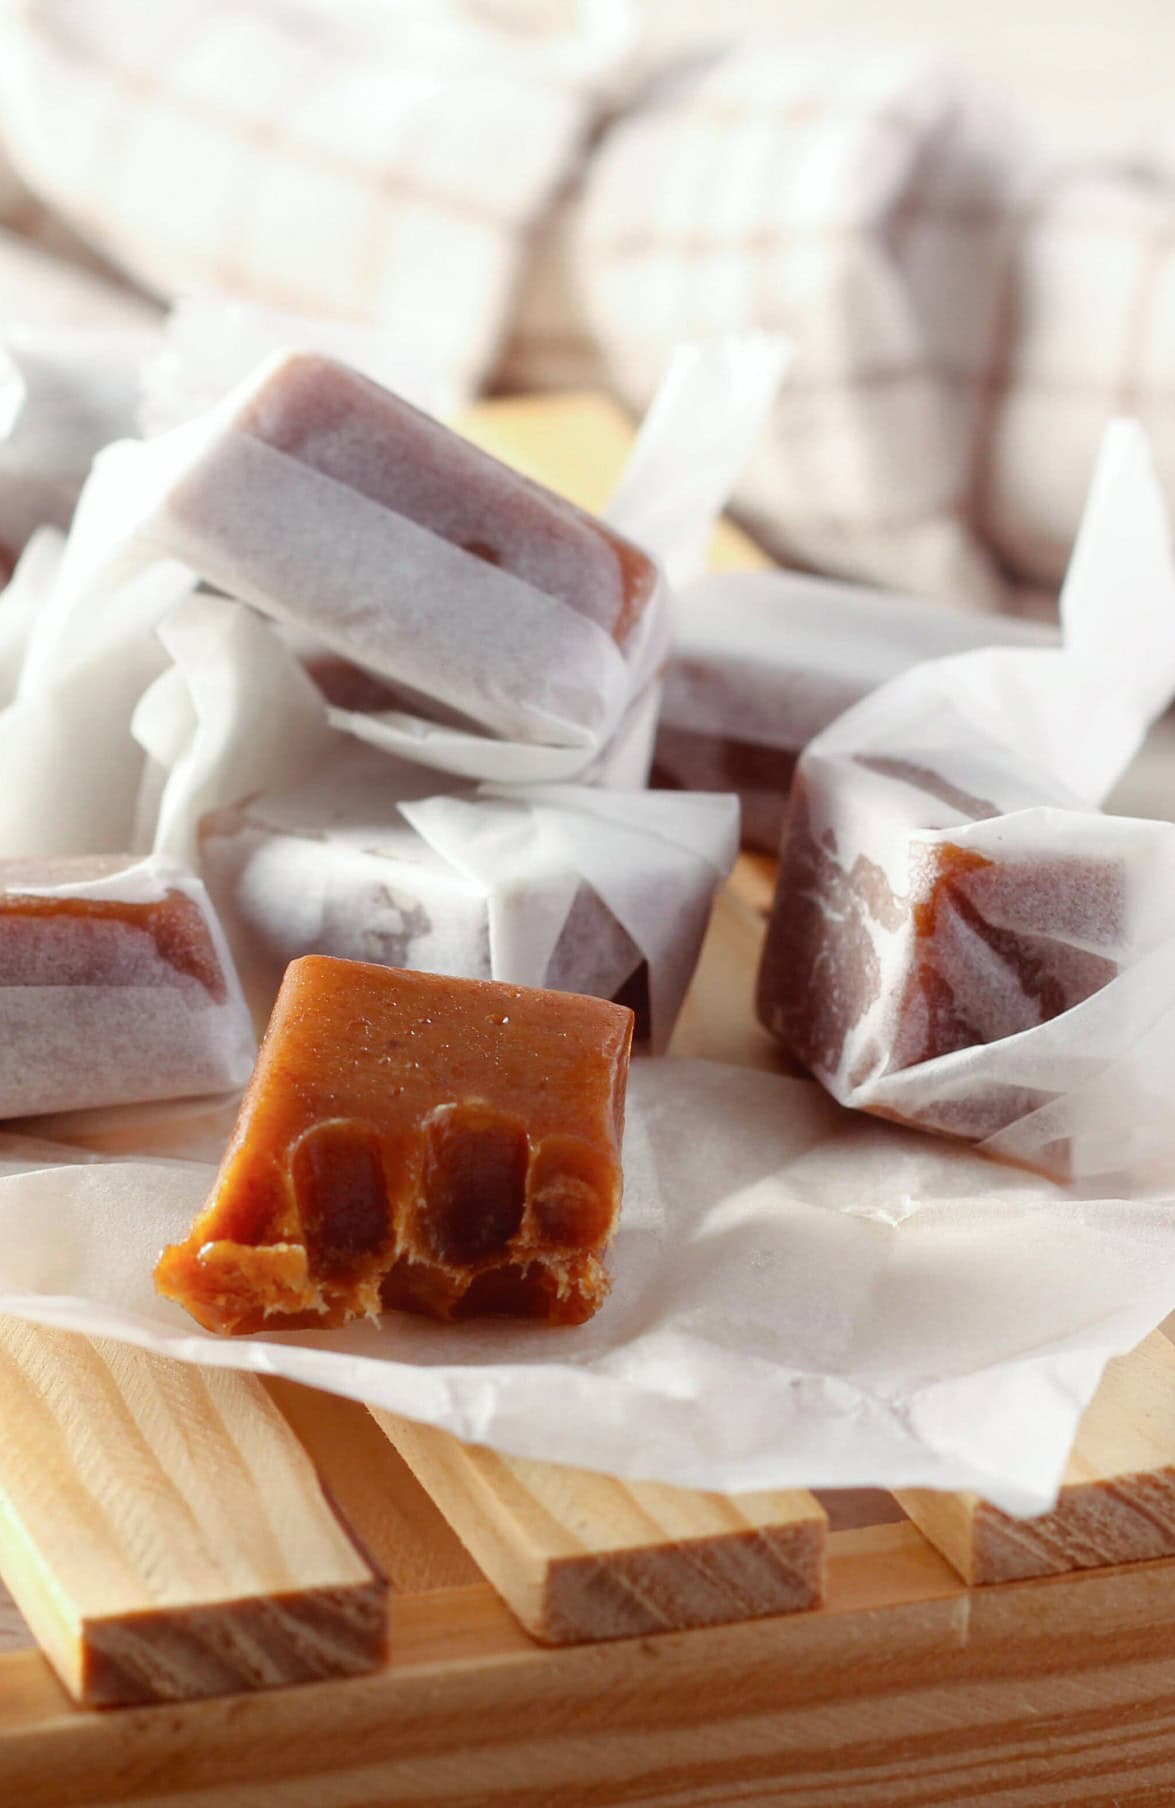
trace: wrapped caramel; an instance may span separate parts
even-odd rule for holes
[[[308,631],[322,644],[391,682],[407,711],[423,709],[445,723],[524,742],[578,749],[587,764],[660,660],[667,634],[665,595],[655,562],[603,524],[518,475],[351,368],[312,352],[276,353],[210,412],[151,441],[108,448],[95,475],[90,515],[101,505],[110,536],[88,571],[75,560],[72,578],[87,591],[165,557],[181,562],[213,586]]]
[[[174,861],[116,857],[2,860],[0,869],[0,1119],[232,1091],[247,1079],[256,1047],[230,953],[201,883]]]
[[[288,961],[310,952],[472,978],[494,979],[617,1000],[634,1008],[639,1043],[665,1047],[695,967],[716,889],[730,869],[737,845],[737,803],[731,796],[678,796],[550,786],[497,792],[469,787],[434,794],[437,776],[339,736],[311,775],[297,787],[255,795],[205,816],[200,824],[199,862],[259,1009],[268,1007]]]
[[[684,587],[675,598],[675,637],[656,735],[652,782],[672,789],[736,791],[742,809],[742,845],[773,854],[778,850],[789,790],[799,753],[816,734],[881,684],[924,661],[991,645],[1038,646],[1057,645],[1056,631],[1046,625],[972,612],[790,571],[712,573]]]
[[[980,1143],[988,1152],[1058,1174],[1084,1177],[1165,1162],[1175,1153],[1169,1101],[1175,1056],[1175,947],[1169,903],[1175,870],[1175,826],[1102,816],[1096,808],[1137,750],[1148,724],[1175,691],[1175,576],[1166,511],[1143,435],[1133,423],[1116,423],[1107,435],[1062,600],[1064,648],[995,648],[924,664],[887,685],[817,735],[801,760],[785,831],[778,885],[759,981],[760,1017],[844,1104]]]
[[[356,371],[314,351],[276,351],[216,406],[153,439],[107,447],[86,486],[50,612],[58,623],[102,621],[131,640],[149,625],[124,600],[160,566],[193,574],[293,630],[303,659],[355,669],[389,707],[331,707],[334,723],[398,755],[459,776],[507,783],[582,780],[626,784],[644,782],[670,623],[662,566],[678,580],[694,574],[707,539],[778,386],[786,349],[769,336],[753,335],[682,350],[666,375],[603,519],[597,519],[501,464]],[[205,369],[188,397],[214,378]]]

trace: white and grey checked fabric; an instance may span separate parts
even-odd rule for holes
[[[1115,411],[1141,415],[1175,495],[1175,170],[1045,164],[1007,117],[928,57],[756,40],[650,72],[633,53],[625,0],[597,0],[563,33],[507,32],[482,0],[9,0],[0,52],[0,133],[28,191],[136,280],[163,297],[212,286],[293,311],[381,324],[399,333],[444,373],[444,404],[486,387],[607,387],[641,407],[678,339],[754,325],[785,330],[797,345],[794,371],[738,500],[768,545],[794,563],[997,609],[1058,582],[1103,423]],[[35,205],[0,175],[0,216]]]
[[[607,33],[548,46],[443,17],[449,9],[280,0],[34,0],[10,11],[0,64],[0,129],[29,185],[139,281],[166,296],[190,287],[215,287],[296,313],[377,321],[420,341],[422,352],[448,372],[455,396],[479,387],[495,349],[527,234],[548,203],[598,108],[597,63],[607,62]]]

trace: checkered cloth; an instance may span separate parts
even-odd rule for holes
[[[340,0],[28,0],[10,8],[0,50],[0,129],[28,185],[145,286],[164,295],[211,286],[300,314],[381,322],[420,344],[422,356],[448,375],[447,402],[477,390],[494,353],[528,233],[543,212],[603,101],[600,78],[614,56],[607,8],[596,8],[582,33],[551,43],[512,36],[461,18],[441,0],[427,6]]]
[[[755,41],[650,72],[634,58],[624,0],[597,0],[571,32],[525,36],[494,25],[482,0],[109,0],[10,0],[0,58],[0,129],[27,188],[140,283],[163,295],[212,285],[293,311],[384,323],[443,372],[442,408],[487,387],[604,385],[642,407],[677,339],[752,325],[786,330],[798,348],[793,375],[738,501],[767,544],[793,563],[999,609],[1058,583],[1103,422],[1114,411],[1141,415],[1175,492],[1175,189],[1163,169],[1046,166],[1003,115],[926,57]],[[0,175],[0,215],[14,190]]]

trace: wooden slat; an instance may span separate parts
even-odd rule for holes
[[[1034,1519],[1013,1519],[973,1494],[906,1490],[896,1496],[914,1523],[932,1540],[969,1584],[990,1584],[1175,1555],[1175,1348],[1162,1333],[1155,1333],[1136,1351],[1109,1363],[1100,1389],[1083,1418],[1055,1510]]]
[[[395,1594],[411,1594],[483,1582],[482,1573],[434,1502],[363,1406],[275,1377],[264,1384],[309,1455],[328,1497],[337,1504],[346,1522]]]
[[[347,1683],[99,1716],[73,1710],[31,1653],[9,1658],[0,1672],[0,1802],[42,1808],[330,1808],[587,1808],[636,1803],[650,1808],[954,1808],[1154,1808],[1175,1798],[1175,1563],[1162,1563],[970,1592],[910,1525],[831,1535],[828,1604],[814,1613],[610,1644],[543,1649],[527,1639],[487,1586],[436,1591],[399,1600],[391,1661],[381,1673]]]
[[[91,1706],[169,1700],[363,1673],[381,1662],[386,1647],[386,1591],[326,1503],[305,1453],[258,1382],[241,1376],[164,1361],[130,1348],[0,1319],[0,1573],[42,1648],[75,1698]]]
[[[35,1639],[7,1590],[0,1583],[0,1654],[35,1646]]]
[[[465,1444],[448,1434],[374,1409],[373,1417],[455,1529],[482,1570],[529,1632],[548,1645],[605,1640],[785,1613],[813,1607],[822,1597],[826,1516],[814,1497],[802,1491],[726,1496],[616,1480],[579,1469],[526,1461]]]

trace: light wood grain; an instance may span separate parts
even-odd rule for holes
[[[437,1506],[363,1406],[275,1377],[264,1384],[307,1452],[329,1498],[338,1504],[346,1523],[397,1595],[483,1582],[481,1571]]]
[[[0,1583],[0,1655],[13,1651],[26,1649],[35,1646],[35,1640],[23,1617],[5,1588]],[[2,1669],[0,1669],[0,1688],[2,1688]]]
[[[621,1638],[796,1611],[814,1606],[822,1596],[826,1517],[817,1500],[804,1491],[728,1496],[620,1481],[578,1469],[513,1458],[462,1443],[446,1433],[374,1409],[372,1415],[526,1629],[544,1643],[558,1644]]]
[[[49,1660],[77,1700],[93,1705],[165,1700],[361,1673],[381,1661],[385,1644],[385,1590],[324,1500],[307,1457],[258,1382],[240,1376],[163,1361],[130,1348],[0,1319],[0,1396],[4,1404],[0,1445],[0,1573]]]
[[[1083,1418],[1055,1509],[1034,1519],[1013,1519],[973,1494],[905,1490],[896,1496],[908,1515],[948,1558],[965,1581],[979,1585],[1175,1555],[1175,1346],[1157,1332],[1135,1351],[1109,1364],[1097,1395]]]
[[[442,1590],[400,1600],[392,1656],[384,1672],[338,1685],[98,1716],[73,1710],[33,1656],[9,1658],[0,1699],[0,1800],[33,1808],[389,1808],[593,1808],[633,1802],[659,1808],[939,1808],[1154,1808],[1175,1798],[1175,1565],[1164,1563],[969,1592],[911,1525],[831,1535],[827,1606],[807,1614],[599,1645],[540,1648],[527,1639],[488,1587]]]

